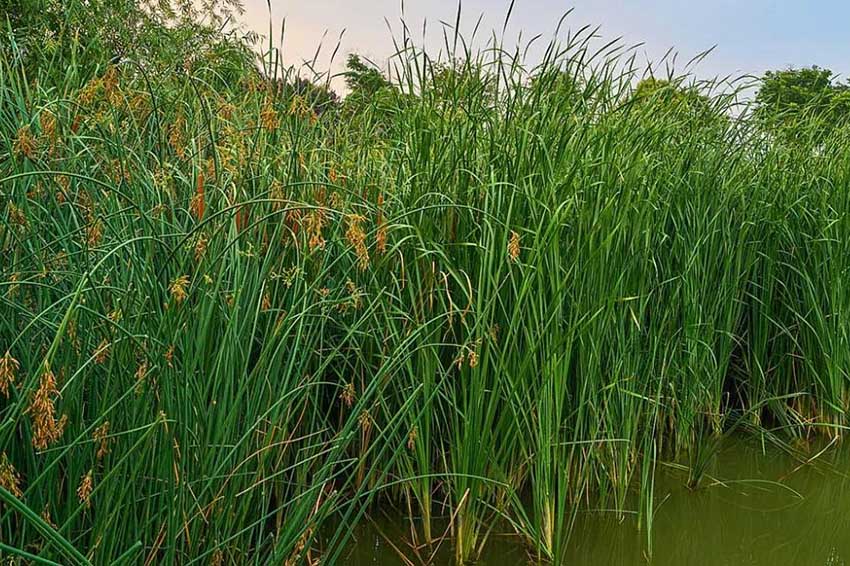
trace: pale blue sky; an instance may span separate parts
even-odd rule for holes
[[[641,62],[658,59],[673,46],[682,62],[717,44],[715,51],[696,68],[697,75],[706,78],[729,75],[759,74],[768,69],[817,64],[845,75],[850,74],[850,2],[838,0],[734,0],[692,1],[654,0],[517,0],[507,36],[514,39],[520,28],[528,39],[539,32],[550,38],[560,16],[571,8],[575,9],[566,21],[569,28],[577,29],[585,24],[600,25],[603,38],[622,37],[626,44],[645,43],[638,51]],[[349,51],[363,52],[382,65],[393,48],[384,17],[398,30],[401,7],[400,0],[270,0],[276,38],[282,16],[287,19],[284,55],[290,64],[312,58],[323,34],[328,32],[319,66],[324,69],[328,67],[328,58],[341,32],[345,30],[339,60]],[[418,34],[424,18],[433,32],[438,30],[440,19],[454,23],[457,0],[406,0],[405,20]],[[462,30],[469,34],[480,14],[484,15],[483,30],[500,29],[510,0],[464,0]],[[247,27],[268,35],[269,15],[266,0],[245,0]],[[437,34],[431,34],[428,44],[438,49]]]

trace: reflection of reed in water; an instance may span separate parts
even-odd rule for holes
[[[845,566],[846,564],[844,560],[840,558],[835,548],[831,548],[830,555],[826,562],[826,566]]]
[[[656,478],[652,566],[688,565],[693,566],[795,566],[805,564],[847,565],[850,554],[850,517],[843,511],[850,506],[850,478],[842,472],[850,467],[850,452],[841,450],[812,457],[820,451],[796,457],[769,447],[761,448],[732,438],[721,446],[706,465],[704,480],[696,490],[686,488],[690,473],[683,465],[664,465]],[[595,565],[637,566],[646,563],[642,556],[643,545],[634,523],[628,519],[621,522],[603,512],[583,513],[579,515],[564,563]]]

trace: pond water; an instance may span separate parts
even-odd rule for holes
[[[827,451],[808,465],[774,448],[756,446],[752,441],[735,441],[725,445],[714,458],[701,488],[695,492],[686,488],[684,471],[668,466],[661,466],[656,481],[656,513],[652,539],[653,552],[651,562],[645,558],[646,536],[636,529],[636,518],[628,516],[620,522],[612,513],[581,512],[563,564],[611,566],[653,565],[660,566],[850,566],[850,452],[839,448]],[[353,530],[354,540],[339,563],[350,566],[423,564],[422,560],[409,547],[408,521],[398,517],[372,517],[372,521],[365,521]],[[524,549],[505,528],[504,532],[492,535],[479,566],[510,566],[532,564]],[[447,540],[430,563],[436,566],[452,566],[451,540]],[[411,562],[400,558],[403,553]]]

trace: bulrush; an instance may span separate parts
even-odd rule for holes
[[[519,258],[520,252],[520,238],[519,234],[515,231],[511,231],[511,233],[507,249],[509,257],[512,262],[517,262]]]
[[[348,241],[354,249],[358,260],[358,267],[362,272],[368,267],[369,261],[369,256],[366,244],[366,235],[361,226],[365,219],[362,215],[354,214],[348,215],[348,227],[346,233],[346,237]]]
[[[94,360],[96,364],[102,364],[108,359],[110,347],[110,343],[104,338],[99,344],[95,350],[93,354]]]
[[[271,101],[267,100],[264,104],[260,113],[260,123],[262,128],[271,133],[279,127],[279,120],[278,113],[275,109]]]
[[[55,154],[58,137],[57,130],[57,120],[54,114],[48,110],[44,110],[39,117],[39,121],[42,134],[48,142],[50,148],[49,151],[51,155]]]
[[[238,207],[236,214],[236,218],[235,216],[237,231],[243,231],[248,226],[250,218],[250,204],[243,204]]]
[[[110,425],[109,421],[106,421],[94,430],[93,435],[93,440],[99,445],[96,454],[96,460],[101,461],[109,452],[109,438],[108,436]]]
[[[101,242],[103,231],[103,223],[98,219],[94,219],[86,226],[86,241],[89,247],[95,247]]]
[[[324,210],[320,208],[316,208],[309,213],[304,219],[303,224],[305,229],[309,235],[309,239],[308,243],[310,251],[318,250],[323,250],[325,246],[325,240],[322,234],[322,231],[325,224],[325,219]]]
[[[186,121],[182,114],[178,114],[171,124],[169,128],[168,142],[177,157],[182,160],[186,158],[186,142],[184,132],[186,128]]]
[[[14,203],[10,201],[8,204],[9,221],[13,224],[19,226],[25,229],[28,223],[25,213],[18,207]]]
[[[56,384],[55,375],[47,368],[42,374],[38,388],[33,395],[31,403],[26,412],[30,415],[32,422],[32,445],[39,450],[43,450],[60,439],[67,424],[67,414],[56,420],[55,399],[59,394]]]
[[[26,157],[28,159],[34,159],[37,149],[37,141],[35,137],[32,133],[30,125],[27,124],[21,127],[18,131],[14,141],[12,150],[15,155]]]
[[[346,406],[350,408],[354,402],[356,397],[355,387],[353,382],[349,382],[343,389],[343,390],[340,394],[339,398],[343,401]]]
[[[206,252],[208,245],[208,239],[202,233],[198,238],[196,243],[194,247],[194,255],[196,262],[200,262],[204,256]]]
[[[284,205],[285,192],[282,183],[276,179],[271,182],[269,189],[269,198],[272,199],[272,208],[275,210],[280,210]]]
[[[184,276],[179,276],[174,279],[169,287],[169,290],[171,295],[177,303],[181,303],[188,297],[187,288],[189,281],[189,275],[182,275]]]
[[[205,212],[205,177],[203,171],[198,173],[196,184],[196,190],[190,204],[190,211],[197,220],[202,220]]]
[[[79,500],[86,508],[89,508],[91,504],[90,499],[93,489],[93,472],[91,469],[82,477],[76,492]]]
[[[147,376],[148,370],[148,365],[147,361],[143,360],[139,365],[135,373],[135,391],[137,395],[140,395],[143,391],[145,381]]]
[[[373,420],[368,410],[363,410],[358,417],[358,422],[360,427],[364,434],[368,434],[373,424]]]
[[[21,480],[20,476],[9,460],[6,453],[4,451],[0,456],[0,487],[8,491],[17,498],[22,498],[23,494],[21,488]]]
[[[375,247],[377,255],[385,253],[387,241],[387,232],[386,223],[383,210],[384,199],[382,194],[379,194],[377,201],[377,226]]]
[[[8,350],[0,360],[0,393],[8,399],[10,387],[15,383],[17,371],[20,366],[18,361],[12,357]]]
[[[110,65],[106,70],[101,80],[102,87],[104,92],[110,99],[118,87],[119,79],[118,68],[114,65]]]

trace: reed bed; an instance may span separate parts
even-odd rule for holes
[[[684,461],[695,489],[718,438],[739,430],[781,440],[842,436],[847,420],[850,355],[850,143],[841,128],[826,142],[781,143],[758,130],[732,94],[712,94],[694,103],[670,101],[678,80],[647,95],[634,90],[643,72],[617,45],[596,45],[586,29],[548,47],[534,63],[497,41],[477,52],[448,36],[448,58],[431,59],[404,34],[391,65],[392,84],[373,96],[322,107],[289,87],[294,76],[270,49],[259,72],[244,47],[223,44],[177,69],[128,59],[115,63],[91,46],[42,58],[62,65],[33,65],[8,32],[4,38],[0,80],[0,552],[45,564],[331,564],[340,559],[352,524],[384,505],[401,509],[424,556],[437,544],[452,544],[458,564],[475,560],[496,525],[513,530],[535,559],[560,563],[577,513],[590,508],[637,514],[651,555],[654,471],[659,460]],[[448,518],[449,531],[434,529],[436,516]]]

